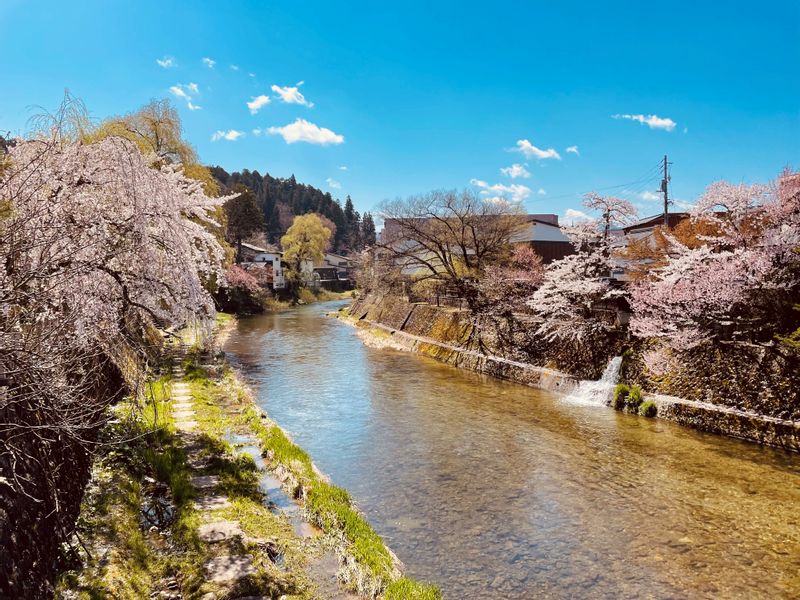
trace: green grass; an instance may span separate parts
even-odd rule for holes
[[[612,403],[613,408],[617,410],[624,410],[626,400],[630,392],[629,386],[623,383],[620,383],[616,385],[613,396]]]
[[[643,401],[642,392],[638,385],[634,385],[630,388],[630,392],[626,400],[626,404],[632,411],[636,412]]]
[[[651,418],[657,416],[658,411],[657,406],[655,402],[651,400],[647,400],[640,405],[638,409],[638,414],[645,417]]]
[[[310,514],[314,515],[322,528],[327,531],[341,530],[352,545],[352,554],[357,561],[368,568],[376,578],[387,581],[391,580],[394,567],[394,561],[383,541],[371,527],[354,508],[349,494],[346,490],[318,480],[307,493],[306,508]]]
[[[121,421],[107,430],[110,439],[121,439],[99,458],[94,467],[97,485],[89,490],[84,499],[78,524],[78,532],[90,547],[95,549],[80,568],[62,573],[58,589],[73,591],[80,599],[110,598],[147,598],[156,581],[171,571],[189,569],[184,556],[177,564],[161,554],[149,541],[140,521],[142,507],[146,494],[141,482],[149,478],[167,489],[167,499],[174,509],[175,519],[173,526],[176,541],[181,541],[181,522],[190,515],[192,494],[184,452],[178,447],[168,404],[170,381],[168,377],[162,377],[146,385],[146,397],[140,402],[130,399],[122,404],[117,411]],[[99,547],[103,560],[95,555]]]
[[[421,583],[411,579],[403,577],[394,581],[387,586],[384,596],[384,600],[441,600],[442,596],[441,593],[437,587],[429,584]]]
[[[380,588],[390,585],[397,573],[395,562],[384,542],[354,506],[352,499],[347,491],[322,480],[314,470],[310,456],[290,440],[279,427],[266,421],[254,407],[249,407],[244,416],[245,420],[258,437],[264,454],[290,470],[306,491],[306,511],[323,530],[330,533],[343,535],[348,543],[350,553],[359,565],[377,581]],[[413,584],[420,587],[414,589],[425,590],[437,588],[406,580],[411,583],[401,585],[395,594],[400,593],[405,585]],[[438,598],[439,596],[423,596],[419,598]]]

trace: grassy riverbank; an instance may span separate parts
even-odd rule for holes
[[[95,462],[92,481],[84,500],[73,547],[64,553],[67,560],[58,585],[58,597],[89,599],[112,597],[147,598],[156,593],[165,598],[230,598],[253,594],[292,598],[318,598],[319,578],[312,565],[333,547],[340,558],[340,577],[347,587],[368,598],[435,600],[441,597],[437,588],[402,577],[400,563],[357,510],[347,492],[331,484],[314,466],[310,456],[295,444],[255,406],[249,389],[225,360],[195,351],[188,354],[181,368],[182,383],[177,384],[171,375],[162,375],[148,384],[146,396],[138,401],[131,398],[117,406],[114,422],[107,428],[104,439],[110,444]],[[269,469],[321,533],[310,537],[299,535],[285,515],[271,509],[258,484],[262,475],[253,460],[231,443],[231,434],[259,445]],[[227,588],[209,582],[208,565],[232,550],[251,559],[256,570]],[[217,522],[234,523],[242,536],[227,544],[211,543],[201,535],[204,527]],[[192,483],[200,475],[218,480],[215,493],[226,499],[217,506],[206,507]],[[182,409],[170,405],[175,385],[189,389],[190,402],[181,402]],[[222,334],[235,323],[230,317],[220,316],[216,328]],[[191,410],[190,424],[173,419],[185,408]],[[191,426],[191,443],[181,429]]]

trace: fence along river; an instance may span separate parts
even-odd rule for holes
[[[800,597],[800,457],[654,420],[618,413],[605,407],[461,371],[420,356],[365,345],[352,327],[324,315],[342,305],[327,303],[241,320],[224,348],[253,381],[260,405],[305,448],[333,482],[348,489],[372,524],[402,560],[411,576],[438,583],[447,599],[743,597],[784,598]]]

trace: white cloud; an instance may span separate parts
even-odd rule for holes
[[[513,202],[522,202],[530,195],[531,189],[524,185],[518,184],[513,184],[509,185],[499,184],[489,185],[486,181],[475,179],[471,179],[470,184],[481,189],[480,194],[486,196],[492,196],[486,199],[495,203],[499,199],[509,200]]]
[[[281,135],[286,143],[290,144],[298,142],[304,142],[321,145],[336,144],[340,144],[344,142],[344,136],[335,133],[331,130],[326,128],[321,128],[315,124],[300,118],[292,123],[282,127],[271,127],[266,131],[273,135]]]
[[[270,102],[270,98],[265,95],[260,95],[256,97],[252,97],[251,101],[246,103],[249,109],[251,114],[255,115],[262,107],[266,105]]]
[[[272,85],[270,89],[278,95],[284,103],[297,104],[309,107],[314,107],[313,103],[308,101],[300,91],[299,93],[299,88],[304,82],[302,81],[297,83],[295,87],[281,87],[277,85]]]
[[[252,134],[255,136],[260,136],[263,132],[261,128],[255,128],[253,129],[252,130]]]
[[[538,160],[554,158],[558,160],[562,159],[556,150],[552,148],[545,150],[543,150],[535,146],[527,139],[522,139],[517,141],[516,146],[518,146],[512,150],[521,152],[526,158],[534,158]]]
[[[255,73],[250,72],[249,71],[248,76],[253,78],[255,77]]]
[[[338,170],[343,171],[348,171],[348,167],[344,165],[338,167]]]
[[[547,194],[546,190],[542,188],[539,188],[537,192],[537,194],[543,196]]]
[[[524,165],[515,163],[512,166],[500,169],[501,173],[513,179],[520,177],[525,178],[529,178],[531,174],[527,170]]]
[[[669,118],[663,118],[656,115],[630,114],[616,114],[611,116],[614,119],[623,119],[630,120],[644,124],[653,129],[663,129],[667,131],[673,131],[677,124],[676,122]]]
[[[246,134],[246,133],[232,129],[227,131],[221,130],[216,131],[211,137],[211,141],[217,141],[223,139],[229,141],[235,141]]]
[[[179,98],[185,100],[190,111],[200,110],[202,108],[192,102],[192,94],[199,94],[199,86],[195,83],[191,83],[187,84],[177,84],[169,88],[170,93]]]
[[[213,69],[216,63],[216,61],[210,58],[206,57],[205,56],[202,60],[203,64],[205,64],[208,68],[212,68]]]
[[[234,64],[233,64],[231,65],[230,66],[231,70],[235,71],[239,71],[239,66]]]
[[[592,219],[589,215],[579,210],[568,208],[566,211],[562,220],[565,225],[575,225],[573,224],[589,221]]]
[[[187,99],[191,97],[184,91],[182,84],[177,84],[179,85],[171,86],[169,89],[170,92],[177,97]]]
[[[176,63],[173,57],[169,56],[165,56],[160,59],[156,59],[156,63],[161,67],[165,69],[175,67]]]
[[[579,150],[577,146],[578,145],[574,145],[566,148],[566,153],[573,153],[579,156],[580,156]]]
[[[335,189],[341,189],[341,183],[329,177],[329,178],[326,179],[326,182],[330,188]]]
[[[658,195],[650,191],[645,191],[640,194],[640,198],[643,200],[648,201],[656,201],[661,199]]]

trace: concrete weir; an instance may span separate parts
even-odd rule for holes
[[[565,395],[572,393],[581,382],[578,378],[559,371],[512,360],[471,349],[465,343],[473,326],[456,311],[424,304],[413,304],[397,298],[367,296],[358,300],[350,307],[348,320],[379,344],[390,346],[431,357],[453,366]],[[746,440],[795,452],[800,452],[800,422],[785,420],[725,406],[646,392],[644,398],[655,402],[658,409],[657,416],[699,430]]]

